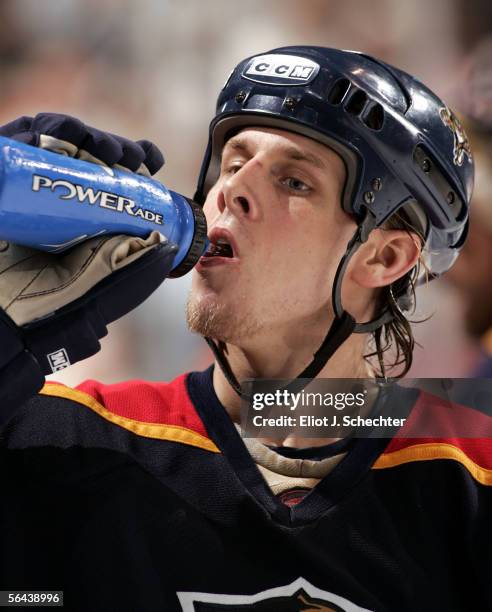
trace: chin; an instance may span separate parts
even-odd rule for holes
[[[213,291],[193,288],[190,293],[187,304],[186,314],[187,318],[187,323],[190,331],[219,340],[226,341],[227,334],[227,323],[228,319],[225,306]]]
[[[240,346],[246,341],[250,340],[262,328],[249,311],[245,311],[245,303],[233,303],[218,297],[213,291],[198,291],[191,290],[187,305],[187,323],[190,331],[230,344]]]

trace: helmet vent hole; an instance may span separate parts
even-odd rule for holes
[[[381,129],[383,125],[384,119],[384,111],[383,107],[379,104],[374,104],[365,115],[363,118],[363,122],[370,128],[377,131]]]
[[[346,111],[353,115],[357,116],[361,113],[364,108],[367,101],[367,96],[364,91],[357,89],[351,96],[345,105]]]
[[[328,100],[331,104],[336,105],[340,104],[343,100],[348,92],[350,88],[351,82],[347,79],[339,79],[334,85],[328,95]]]

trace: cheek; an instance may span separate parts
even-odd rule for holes
[[[208,194],[205,202],[203,206],[203,210],[205,215],[208,226],[212,225],[212,223],[216,220],[220,213],[217,203],[217,188],[215,187],[210,190]]]
[[[316,211],[313,215],[313,210],[308,210],[304,207],[294,207],[290,209],[288,216],[279,217],[274,225],[275,229],[271,234],[272,238],[269,253],[273,258],[278,250],[282,251],[282,257],[286,264],[293,272],[297,268],[308,269],[314,274],[318,268],[325,270],[333,263],[337,266],[356,227],[355,223],[346,215],[340,219],[331,211]]]
[[[290,301],[309,303],[314,306],[324,304],[329,297],[338,264],[345,251],[346,245],[352,234],[352,229],[337,228],[335,233],[331,220],[325,217],[308,220],[306,214],[306,219],[296,218],[285,219],[277,224],[275,232],[270,235],[265,250],[264,267],[267,293],[280,291]]]

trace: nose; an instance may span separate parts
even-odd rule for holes
[[[263,166],[261,162],[253,158],[247,162],[224,182],[218,195],[218,206],[221,213],[227,208],[234,216],[242,219],[257,220],[260,214],[260,208],[258,200],[258,192],[261,188],[262,180]]]

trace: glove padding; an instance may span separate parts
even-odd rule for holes
[[[168,242],[160,242],[160,235],[154,231],[147,239],[120,236],[89,240],[63,256],[43,253],[41,257],[38,251],[13,245],[0,255],[0,325],[0,341],[9,329],[22,344],[21,349],[31,350],[44,375],[94,354],[100,349],[99,339],[107,334],[106,325],[119,318],[140,304],[163,282],[171,270],[177,246]],[[64,350],[67,362],[55,364],[50,358],[51,353]],[[4,350],[8,342],[2,342],[2,362],[15,356]]]
[[[0,254],[0,307],[19,327],[35,323],[63,308],[82,297],[103,279],[134,262],[161,243],[161,234],[153,231],[147,239],[122,235],[94,238],[87,240],[64,255],[56,255],[16,245],[9,245],[7,249]],[[175,252],[177,248],[163,243],[160,251]]]
[[[169,275],[178,247],[167,241],[156,231],[146,239],[118,235],[92,238],[60,256],[0,241],[0,421],[6,421],[18,405],[39,390],[44,383],[44,376],[92,355],[100,349],[99,339],[107,334],[107,325],[133,309],[146,299]],[[0,128],[1,135],[86,160],[149,174],[158,170],[163,165],[163,156],[154,144],[145,141],[133,142],[86,126],[73,117],[43,113],[34,118],[22,117]]]

